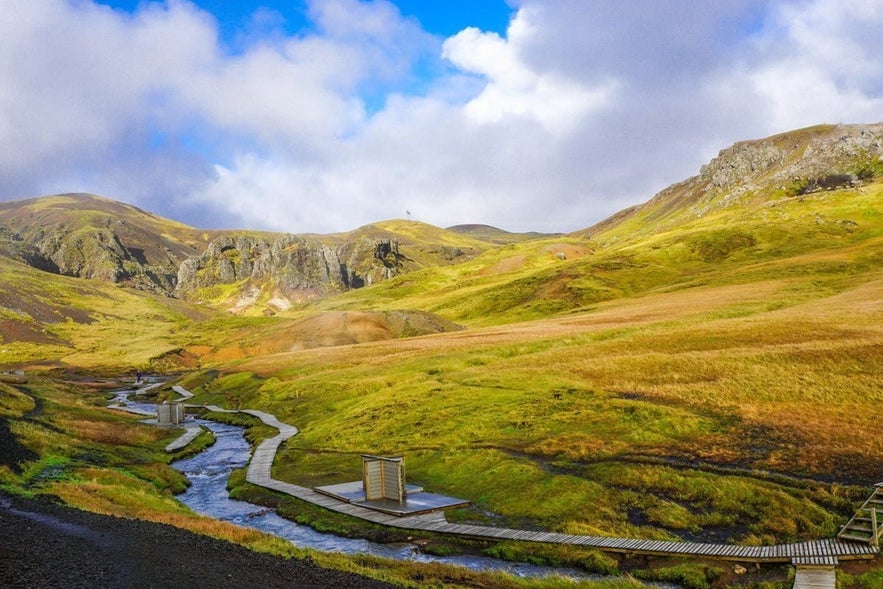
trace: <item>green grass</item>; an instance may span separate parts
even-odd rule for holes
[[[430,310],[452,320],[473,326],[496,325],[578,311],[602,302],[654,291],[695,287],[698,278],[704,284],[744,284],[758,278],[744,272],[754,266],[763,267],[770,278],[792,273],[802,276],[821,274],[830,281],[863,273],[869,265],[880,267],[883,218],[879,204],[883,194],[883,184],[877,183],[862,189],[818,193],[777,201],[761,198],[698,217],[678,218],[677,224],[649,223],[639,218],[589,238],[555,237],[494,248],[473,259],[453,267],[425,269],[364,289],[349,292],[321,303],[325,309],[383,309],[408,307]],[[570,252],[562,262],[556,255],[557,251]]]
[[[689,537],[710,528],[738,542],[765,543],[830,536],[867,489],[856,482],[872,483],[883,452],[876,443],[876,409],[881,399],[877,361],[882,343],[878,308],[866,302],[880,299],[882,281],[865,276],[819,293],[798,278],[763,281],[752,286],[708,286],[607,303],[590,312],[558,319],[411,340],[273,356],[246,361],[221,371],[230,373],[205,385],[215,401],[224,396],[228,405],[264,407],[302,430],[280,455],[275,476],[306,484],[341,482],[356,477],[358,452],[406,454],[409,476],[430,489],[469,499],[509,523],[528,521],[551,530],[653,537]],[[839,472],[839,486],[821,481]]]
[[[200,402],[268,410],[302,431],[284,446],[273,469],[275,477],[310,486],[358,479],[358,453],[405,454],[410,480],[435,491],[471,500],[476,507],[451,515],[462,521],[529,526],[578,533],[668,538],[708,538],[758,544],[831,536],[878,480],[883,451],[879,443],[883,338],[883,183],[861,188],[793,196],[772,191],[748,194],[730,207],[709,207],[704,212],[648,210],[590,237],[563,236],[492,247],[482,243],[468,260],[427,268],[270,318],[233,317],[130,291],[44,275],[4,261],[3,300],[26,300],[28,313],[4,303],[1,318],[30,335],[3,342],[0,360],[6,367],[28,362],[122,372],[137,367],[203,365],[181,377]],[[165,474],[131,467],[152,462],[164,440],[133,437],[118,418],[98,419],[72,397],[57,407],[47,404],[47,420],[23,418],[33,407],[12,388],[0,390],[0,411],[14,435],[41,457],[19,472],[1,467],[2,484],[22,489],[65,488],[91,481],[89,468],[111,469],[96,485],[110,489],[99,505],[125,500],[124,487],[141,488],[152,513],[173,509],[150,494],[177,487]],[[421,309],[468,326],[468,331],[282,354],[289,325],[315,311]],[[425,260],[461,239],[434,233]],[[427,231],[424,226],[371,227],[371,236]],[[273,432],[254,426],[249,435],[253,442]],[[84,433],[71,445],[72,431]]]
[[[0,463],[0,490],[27,496],[50,495],[81,509],[168,524],[245,545],[251,549],[286,557],[311,558],[320,565],[363,574],[405,587],[455,587],[470,586],[516,588],[581,586],[596,589],[638,589],[644,585],[628,578],[578,584],[559,579],[527,580],[496,573],[477,573],[456,567],[392,561],[364,556],[352,557],[300,549],[274,536],[196,515],[172,497],[188,485],[180,473],[168,465],[174,457],[162,449],[178,432],[138,423],[138,418],[104,408],[106,394],[81,382],[65,384],[56,378],[32,377],[29,383],[12,386],[0,382],[0,406],[16,441],[29,449],[35,456],[14,468]],[[319,509],[244,483],[244,471],[235,472],[230,482],[235,495],[260,503],[276,505],[282,513],[328,531],[345,533],[352,520],[334,517]],[[247,415],[211,414],[248,427],[248,437],[255,442],[272,433]],[[407,537],[376,525],[375,540],[407,542]],[[205,433],[195,440],[193,451],[212,442],[212,435]],[[364,526],[358,525],[358,535],[365,535]]]

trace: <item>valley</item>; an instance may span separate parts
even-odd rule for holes
[[[567,235],[513,234],[473,226],[443,229],[403,220],[379,222],[346,235],[304,236],[195,230],[98,197],[58,196],[0,206],[0,353],[0,370],[25,370],[27,383],[0,383],[0,431],[11,457],[0,465],[0,489],[13,494],[54,496],[80,508],[167,523],[289,555],[279,542],[194,517],[172,497],[184,485],[161,450],[175,435],[106,411],[103,393],[137,370],[169,377],[160,399],[177,383],[193,392],[197,404],[265,410],[302,431],[276,455],[274,478],[309,487],[360,479],[359,454],[405,455],[409,480],[473,504],[445,514],[450,522],[573,534],[762,546],[833,537],[883,476],[879,423],[883,386],[883,131],[875,127],[816,127],[728,148],[694,177],[594,227]],[[537,547],[508,541],[478,546],[433,538],[434,550],[478,550],[498,557],[559,563],[700,587],[751,586],[705,562],[653,562],[645,569],[601,553]],[[238,498],[270,505],[299,522],[359,537],[386,533],[256,487],[234,472],[229,489]],[[325,555],[320,562],[404,585],[449,574]],[[879,559],[871,565],[842,564],[845,587],[870,589],[882,579]],[[86,264],[47,246],[47,231],[59,235],[56,245],[77,234]],[[268,427],[245,421],[253,445],[275,433]]]

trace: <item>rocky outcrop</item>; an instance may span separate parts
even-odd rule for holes
[[[268,238],[243,235],[235,236],[221,236],[211,242],[204,253],[184,261],[178,271],[176,293],[185,295],[199,288],[250,280],[274,280],[283,290],[314,289],[333,290],[345,286],[339,260],[335,252],[321,243],[291,235]]]
[[[663,189],[647,202],[621,211],[595,225],[572,234],[580,237],[604,235],[605,242],[610,243],[634,232],[644,234],[667,230],[718,210],[723,210],[749,200],[755,203],[774,203],[780,199],[796,197],[812,192],[859,186],[883,174],[883,123],[863,125],[822,125],[784,133],[763,139],[739,142],[725,149],[700,169],[699,174]],[[620,232],[625,226],[629,232]]]
[[[176,296],[186,297],[199,296],[198,291],[225,284],[241,283],[241,290],[253,305],[263,298],[272,302],[271,306],[285,307],[292,302],[311,300],[395,276],[398,270],[394,253],[377,259],[378,245],[367,239],[359,239],[342,244],[335,248],[318,240],[295,235],[256,235],[243,234],[221,236],[210,242],[204,253],[190,258],[181,263],[177,276]]]
[[[883,123],[872,125],[843,125],[814,127],[757,140],[740,142],[720,152],[718,156],[702,167],[696,181],[704,192],[713,194],[728,191],[737,196],[764,187],[774,186],[799,192],[807,188],[828,189],[858,183],[865,177],[873,176],[883,154]]]
[[[183,256],[173,254],[169,249],[163,258],[148,260],[138,248],[127,247],[118,233],[107,227],[82,229],[73,229],[61,224],[39,230],[29,235],[26,239],[6,228],[9,255],[39,269],[63,275],[108,281],[136,288],[168,294],[173,292],[177,270]]]

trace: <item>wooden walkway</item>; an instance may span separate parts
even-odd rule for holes
[[[185,430],[183,434],[165,447],[165,451],[168,453],[176,452],[184,448],[197,437],[201,433],[202,429],[200,426],[189,425],[184,427]]]
[[[836,572],[834,568],[810,568],[798,566],[796,572],[793,589],[836,589]]]
[[[692,556],[744,562],[835,562],[839,560],[876,558],[880,550],[866,544],[828,539],[768,546],[744,546],[725,544],[679,542],[578,535],[449,523],[441,512],[403,517],[383,513],[330,497],[308,488],[273,479],[271,471],[276,452],[285,441],[298,433],[298,428],[281,422],[274,416],[266,412],[251,410],[226,410],[213,405],[205,406],[210,411],[233,413],[238,412],[254,415],[265,424],[279,430],[278,434],[261,442],[255,450],[248,468],[246,479],[249,483],[280,492],[328,509],[364,520],[396,528],[424,531],[487,540],[516,540],[528,542],[553,543],[589,547],[609,552],[663,556]]]

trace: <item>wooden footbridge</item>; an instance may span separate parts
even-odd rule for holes
[[[409,516],[396,516],[336,499],[308,488],[275,479],[271,475],[271,467],[277,451],[281,444],[298,433],[297,427],[282,423],[270,413],[253,410],[228,410],[208,404],[206,410],[217,412],[241,412],[257,417],[265,424],[278,430],[278,434],[261,442],[255,450],[248,468],[246,479],[250,483],[287,494],[320,506],[364,520],[392,527],[457,535],[472,538],[567,544],[596,548],[606,551],[633,554],[691,556],[697,556],[736,561],[759,562],[794,562],[806,566],[814,563],[820,566],[834,565],[840,560],[875,558],[880,548],[869,543],[830,539],[766,546],[743,546],[727,544],[680,542],[579,535],[533,531],[447,522],[441,512]]]
[[[580,535],[533,531],[447,522],[442,512],[405,516],[392,515],[330,497],[312,489],[275,479],[271,475],[272,464],[278,449],[285,441],[298,433],[298,428],[281,422],[272,414],[255,410],[228,410],[212,405],[205,405],[206,410],[224,413],[245,413],[258,418],[265,424],[278,430],[278,434],[261,442],[255,450],[248,467],[246,479],[249,483],[289,495],[330,510],[375,523],[401,529],[418,530],[484,540],[509,540],[572,545],[631,555],[685,556],[754,563],[791,563],[797,568],[794,589],[834,589],[834,570],[841,560],[874,559],[880,553],[879,541],[883,533],[883,523],[876,519],[883,515],[883,483],[878,484],[874,493],[836,538],[766,546],[746,546],[726,544],[682,542]],[[186,399],[193,396],[180,387],[173,388]],[[870,528],[870,533],[856,535]]]

